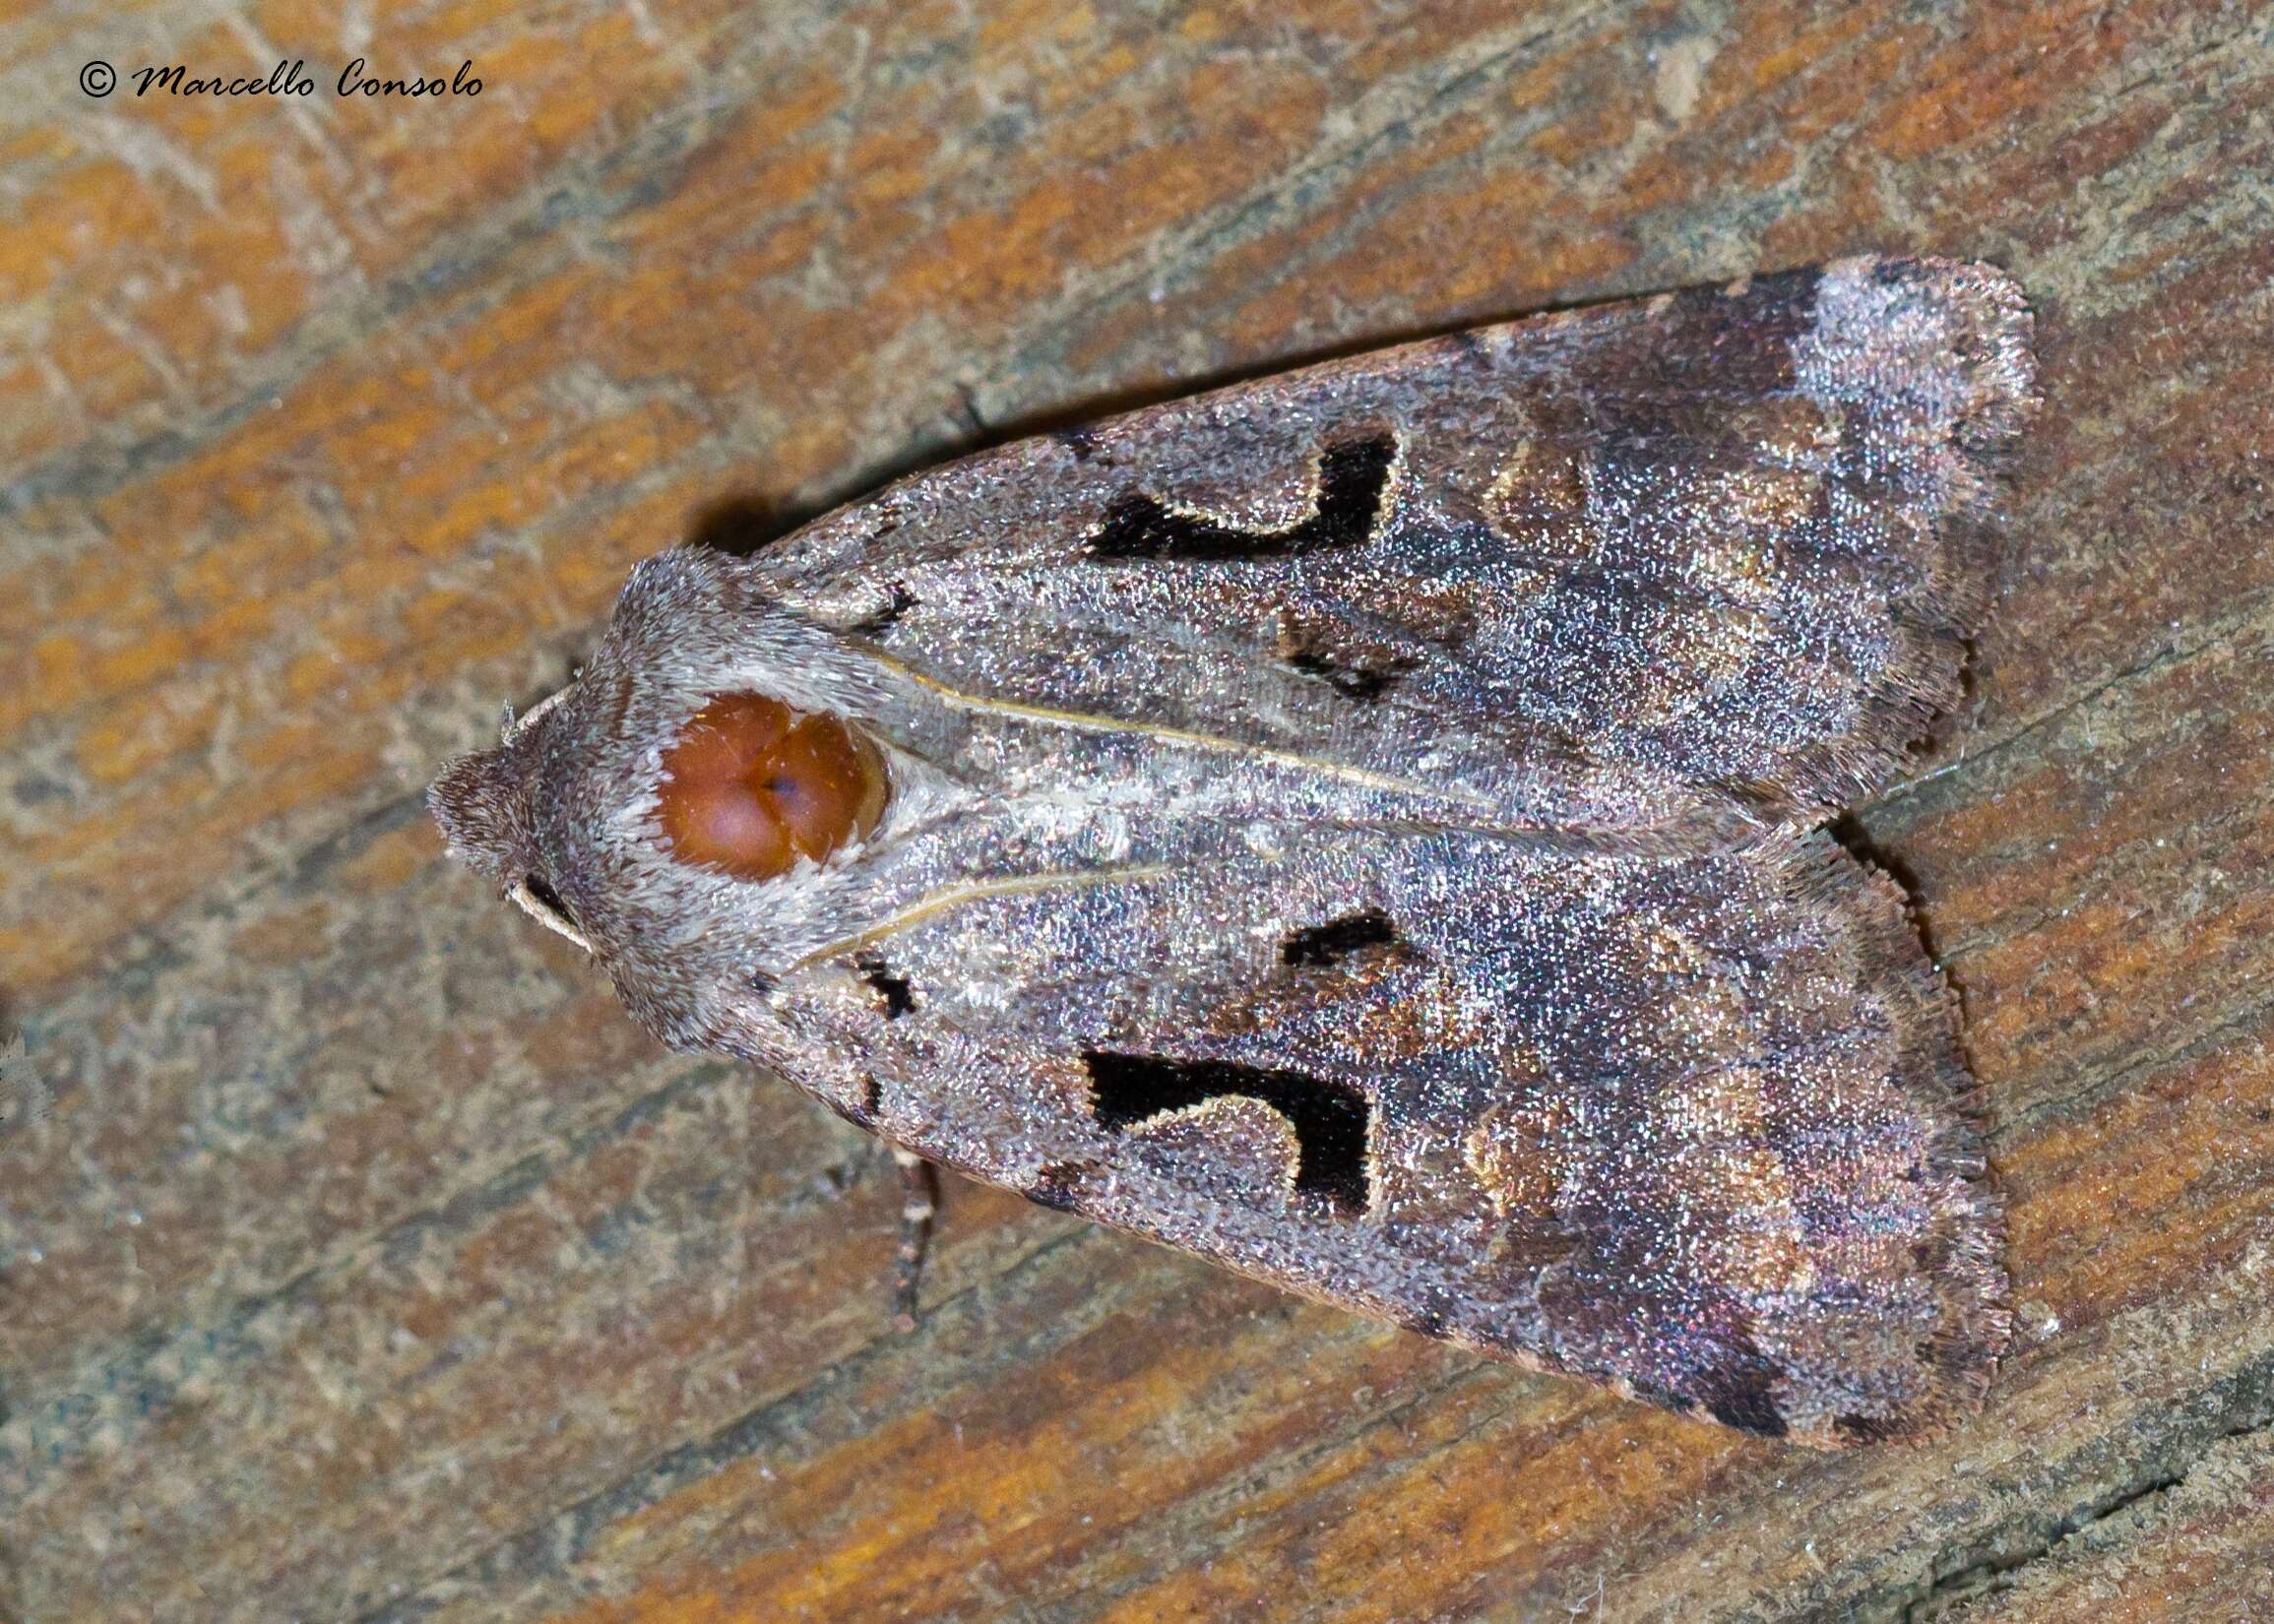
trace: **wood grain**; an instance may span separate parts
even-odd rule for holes
[[[214,8],[160,0],[105,16],[26,9],[0,29],[0,973],[28,1046],[0,1132],[0,1616],[12,1620],[1028,1620],[2197,1621],[2274,1618],[2274,10],[2245,5],[1263,3],[885,3]],[[445,867],[416,796],[433,765],[559,682],[633,559],[690,534],[748,539],[934,457],[1043,423],[1416,332],[1873,249],[1990,257],[2036,298],[2049,407],[2014,474],[2003,599],[1978,652],[1971,727],[1843,830],[1913,886],[1930,942],[1960,987],[2010,1228],[2022,1332],[1983,1416],[1941,1444],[1821,1460],[1472,1360],[963,1184],[950,1190],[918,1333],[889,1332],[890,1163],[779,1084],[656,1051],[576,955]],[[304,99],[134,97],[141,65],[258,76],[297,56],[319,86]],[[480,96],[387,103],[332,94],[352,55],[390,74],[476,65]],[[121,76],[105,99],[77,86],[96,57]]]

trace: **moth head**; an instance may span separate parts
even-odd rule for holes
[[[883,678],[843,637],[784,607],[768,584],[726,556],[688,548],[646,561],[635,570],[599,644],[575,682],[508,727],[499,745],[449,762],[428,795],[452,855],[487,877],[536,919],[591,950],[637,1015],[670,1042],[711,1041],[781,967],[865,923],[862,890],[899,825],[923,819],[926,773],[888,733]]]
[[[499,884],[509,898],[539,922],[591,951],[592,946],[548,873],[537,830],[536,799],[544,718],[571,690],[563,690],[517,719],[509,715],[502,743],[496,748],[467,754],[451,761],[430,787],[427,800],[452,856]]]

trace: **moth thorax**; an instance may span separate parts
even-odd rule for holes
[[[802,857],[818,861],[875,831],[885,805],[889,785],[879,748],[836,716],[801,713],[761,694],[719,695],[689,721],[663,757],[658,811],[667,845],[682,860],[721,869],[740,879],[764,880],[786,873]]]

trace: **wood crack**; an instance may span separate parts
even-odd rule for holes
[[[2274,1430],[2274,1360],[2261,1359],[2206,1392],[2206,1400],[2228,1388],[2231,1396],[2206,1421],[2189,1430],[2195,1442],[2182,1452],[2166,1452],[2146,1461],[2115,1487],[2031,1530],[1994,1538],[1962,1563],[1939,1574],[1886,1612],[1842,1611],[1836,1616],[1862,1624],[1873,1617],[1907,1624],[1935,1624],[1962,1606],[2021,1584],[2032,1566],[2056,1556],[2064,1544],[2115,1519],[2150,1506],[2179,1488],[2213,1449],[2233,1440]]]
[[[431,1573],[381,1606],[352,1614],[348,1624],[411,1624],[431,1614],[435,1593],[463,1583],[493,1589],[504,1580],[527,1581],[574,1562],[600,1529],[631,1517],[736,1461],[753,1457],[761,1444],[809,1429],[813,1417],[834,1407],[840,1391],[858,1391],[879,1361],[903,1355],[910,1344],[906,1337],[890,1332],[880,1311],[877,1336],[862,1343],[810,1384],[782,1394],[723,1425],[663,1452],[597,1490],[577,1498],[441,1571]],[[936,1321],[948,1308],[966,1304],[1002,1280],[1029,1273],[1049,1256],[1099,1233],[1093,1225],[1077,1224],[1024,1252],[998,1277],[979,1279],[926,1303],[918,1323]],[[1069,1340],[1090,1327],[1061,1319],[1040,1330],[1029,1342]]]
[[[2089,687],[1989,738],[1983,746],[1891,787],[1871,804],[1874,809],[1892,807],[1915,796],[1927,786],[1949,779],[1963,781],[1985,766],[2010,756],[2027,740],[2044,737],[2108,698],[2160,671],[2180,666],[2255,632],[2274,640],[2274,591],[2250,594],[2247,609],[2213,626],[2194,642],[2169,641],[2158,646],[2152,654],[2102,678]]]

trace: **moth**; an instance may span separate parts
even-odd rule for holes
[[[430,797],[452,853],[593,955],[638,1022],[666,1044],[756,1061],[905,1153],[1444,1342],[1764,1434],[1825,1448],[1935,1431],[1979,1402],[2008,1329],[1998,1203],[1968,1121],[1954,1001],[1925,953],[1899,887],[1823,832],[1836,810],[1887,782],[1954,698],[1987,593],[1994,467],[2035,405],[2031,316],[2015,282],[1984,264],[1866,258],[1492,326],[1330,362],[1008,445],[896,482],[745,558],[685,546],[638,565],[576,680],[441,775]]]

